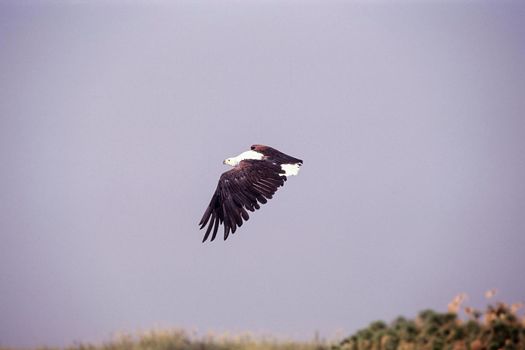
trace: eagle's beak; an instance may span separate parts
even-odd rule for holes
[[[223,160],[223,164],[226,164],[226,160]]]

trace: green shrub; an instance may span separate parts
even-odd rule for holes
[[[516,312],[518,308],[502,303],[498,303],[494,305],[489,305],[484,314],[477,311],[473,313],[469,307],[470,320],[464,321],[460,320],[455,312],[440,313],[432,310],[422,310],[414,321],[400,316],[388,325],[382,321],[373,322],[366,328],[360,330],[333,347],[333,349],[348,350],[439,350],[447,349],[454,350],[500,350],[525,350],[525,319],[520,320]]]

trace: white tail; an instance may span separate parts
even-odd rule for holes
[[[294,163],[296,164],[282,164],[281,167],[285,172],[286,173],[282,175],[284,176],[294,176],[298,175],[300,168],[300,164],[298,163]]]

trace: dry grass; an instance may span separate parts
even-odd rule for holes
[[[255,336],[250,334],[235,335],[223,334],[210,334],[200,337],[179,329],[166,329],[143,332],[136,334],[120,334],[110,341],[100,344],[81,343],[63,348],[47,347],[41,347],[36,350],[242,350],[326,350],[331,348],[330,344],[320,341],[303,342],[279,339],[268,337]],[[0,347],[0,350],[15,350],[11,348],[4,348]]]

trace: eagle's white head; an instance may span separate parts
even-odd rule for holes
[[[223,161],[223,164],[226,164],[231,166],[235,166],[239,164],[240,160],[235,157],[233,158],[228,158]]]

